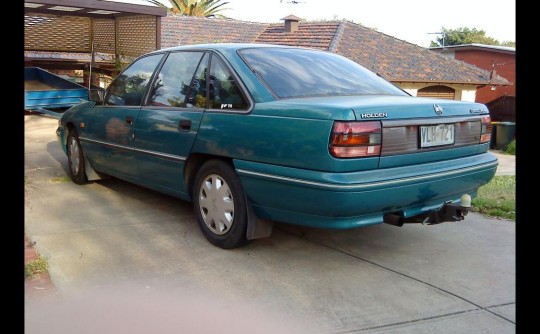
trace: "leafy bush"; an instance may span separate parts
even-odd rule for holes
[[[506,149],[506,153],[513,155],[515,155],[516,147],[516,140],[514,139],[507,145]]]
[[[32,277],[48,271],[48,263],[47,259],[40,256],[38,256],[35,260],[31,261],[24,266],[24,273],[25,277]]]

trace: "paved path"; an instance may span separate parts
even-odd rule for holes
[[[497,170],[496,175],[515,175],[516,173],[516,162],[515,155],[511,155],[507,154],[499,153],[499,151],[491,151],[492,153],[496,155],[499,161],[499,164]]]
[[[226,251],[210,245],[199,230],[190,204],[116,179],[109,179],[80,186],[68,181],[66,176],[67,160],[55,139],[56,120],[37,116],[25,116],[25,174],[28,178],[25,201],[25,230],[38,252],[49,258],[50,276],[59,293],[54,302],[32,297],[25,298],[25,333],[149,333],[207,333],[213,331],[231,333],[515,333],[515,221],[489,219],[472,212],[464,222],[427,226],[415,224],[400,228],[384,224],[346,231],[329,231],[276,224],[272,237],[253,242],[244,248]]]

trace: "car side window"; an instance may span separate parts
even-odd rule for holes
[[[147,86],[156,67],[163,56],[163,54],[155,54],[137,60],[118,76],[110,86],[105,97],[105,105],[128,106],[140,106]]]
[[[212,59],[209,80],[209,100],[210,108],[227,110],[231,109],[236,110],[246,110],[250,107],[247,102],[231,72],[219,58],[214,56]]]
[[[194,105],[189,103],[187,98],[193,77],[198,64],[204,52],[174,52],[169,54],[156,79],[149,96],[147,104],[151,106],[182,107],[194,107]]]
[[[200,62],[195,74],[193,78],[190,87],[190,91],[186,103],[186,107],[206,108],[206,95],[207,90],[206,85],[206,79],[208,64],[209,56],[207,52]]]

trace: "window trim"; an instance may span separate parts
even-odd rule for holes
[[[206,93],[205,98],[205,106],[202,111],[204,111],[208,109],[209,102],[208,85],[208,74],[209,70],[208,69],[210,65],[211,53],[210,51],[205,51],[205,53],[199,62],[196,69],[194,74],[190,83],[190,89],[188,93],[189,94],[191,94],[193,82],[195,79],[195,75],[197,71],[202,64],[202,62],[206,56],[207,55],[209,56],[208,57],[206,61],[207,70],[205,76],[205,89]]]
[[[153,87],[156,80],[156,78],[158,74],[161,70],[166,60],[169,56],[170,52],[165,52],[162,54],[164,54],[160,62],[156,67],[156,68],[150,79],[148,86],[143,97],[141,101],[141,107],[142,107],[146,106],[149,95],[151,88],[152,87]]]
[[[151,109],[184,110],[199,110],[213,112],[241,114],[248,114],[252,112],[255,104],[253,99],[249,91],[234,68],[230,64],[225,57],[216,50],[204,48],[196,49],[175,50],[167,51],[158,51],[146,54],[141,56],[136,59],[127,67],[117,75],[108,87],[104,96],[104,103],[100,106],[110,108],[127,107],[125,106],[111,105],[106,105],[105,101],[109,94],[110,88],[117,79],[137,61],[146,57],[161,54],[162,58],[154,70],[140,105],[139,106],[126,106],[128,107]],[[206,108],[190,108],[166,106],[151,106],[147,105],[148,100],[149,88],[153,86],[156,77],[167,59],[169,54],[174,52],[199,52],[208,53],[209,57],[208,66],[208,70],[206,74],[207,87],[206,102]],[[221,60],[222,62],[232,75],[241,93],[248,102],[248,107],[246,110],[232,109],[221,109],[207,108],[209,105],[209,82],[208,77],[210,73],[210,67],[214,56]],[[240,59],[245,63],[244,58]],[[237,53],[236,51],[237,56],[242,57]],[[270,93],[274,94],[270,89]]]

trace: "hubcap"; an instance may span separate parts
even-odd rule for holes
[[[202,217],[206,226],[216,235],[224,235],[229,231],[233,223],[234,217],[234,200],[228,184],[217,174],[211,174],[204,179],[199,190],[199,206]]]
[[[71,137],[69,148],[70,156],[70,162],[71,160],[70,166],[71,170],[74,175],[78,175],[80,162],[79,159],[79,147],[75,137]]]

